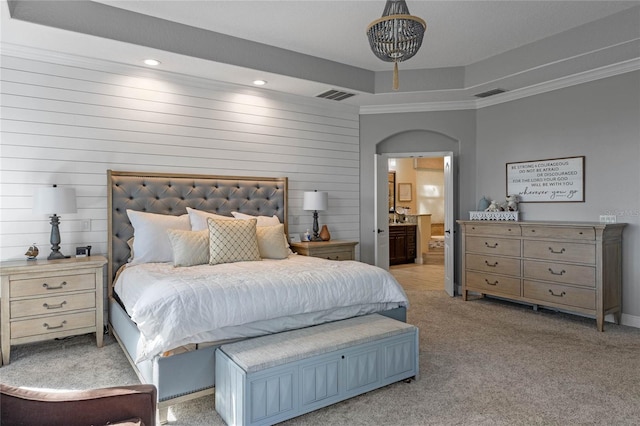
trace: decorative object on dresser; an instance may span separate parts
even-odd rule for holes
[[[347,260],[355,260],[355,246],[359,243],[354,241],[332,240],[333,241],[310,242],[291,242],[291,249],[300,255],[324,258],[331,260],[338,260],[342,261]]]
[[[312,241],[321,241],[319,234],[318,215],[318,211],[323,211],[327,209],[328,205],[328,193],[323,191],[319,191],[314,191],[304,193],[303,204],[303,210],[308,211],[313,211],[313,234]]]
[[[33,204],[33,214],[50,214],[52,228],[51,229],[50,242],[52,246],[52,251],[48,257],[49,260],[58,259],[62,259],[66,257],[60,251],[60,244],[61,242],[59,228],[59,216],[56,214],[76,213],[77,209],[75,188],[61,188],[56,185],[50,187],[38,188],[34,195]]]
[[[1,309],[2,359],[4,364],[10,363],[10,346],[14,345],[95,332],[97,346],[101,347],[103,343],[103,270],[107,261],[102,255],[77,259],[73,258],[48,261],[9,261],[0,263],[1,285]]]
[[[532,304],[536,310],[538,305],[596,317],[597,330],[603,331],[604,316],[613,313],[616,324],[620,324],[622,304],[622,233],[626,223],[606,224],[587,222],[504,222],[480,223],[476,221],[458,221],[462,231],[462,298],[467,301],[469,292],[492,295]]]

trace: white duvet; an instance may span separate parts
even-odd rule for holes
[[[408,305],[408,300],[403,290],[391,274],[381,268],[354,261],[333,261],[297,255],[292,255],[283,260],[268,260],[175,268],[169,263],[150,263],[125,267],[118,277],[114,289],[141,333],[136,363],[188,343],[199,343],[251,336],[290,329]]]

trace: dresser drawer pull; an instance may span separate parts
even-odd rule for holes
[[[44,327],[48,330],[58,329],[63,328],[64,324],[68,323],[67,322],[66,320],[63,320],[61,324],[57,326],[51,326],[47,323],[44,323],[43,326]]]
[[[492,264],[491,264],[487,261],[485,260],[486,267],[487,266],[491,267],[495,267],[499,264],[498,263],[497,261]]]
[[[559,294],[555,294],[552,289],[550,289],[548,290],[551,295],[557,297],[562,297],[567,294],[563,291]]]
[[[563,248],[559,251],[555,251],[552,247],[548,247],[549,251],[554,254],[562,254],[566,251],[565,248]]]
[[[485,278],[485,280],[486,284],[490,285],[495,286],[499,283],[498,282],[497,280],[492,283],[488,281],[489,280]]]
[[[43,287],[47,290],[54,290],[61,289],[68,284],[67,283],[66,281],[63,281],[60,285],[56,287],[52,287],[48,284],[47,283],[43,283],[42,286]]]
[[[47,309],[60,309],[68,302],[64,301],[59,304],[55,305],[49,305],[48,303],[44,303],[43,306],[44,307]]]
[[[498,244],[499,243],[495,243],[494,245],[489,245],[489,243],[487,242],[485,242],[485,246],[489,248],[497,248]]]
[[[567,272],[564,270],[563,270],[559,272],[555,272],[555,271],[551,269],[553,268],[548,268],[549,272],[553,275],[557,275],[561,276],[565,273]]]

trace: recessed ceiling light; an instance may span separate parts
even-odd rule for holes
[[[144,62],[146,65],[153,66],[158,66],[161,62],[155,59],[148,59],[144,60]]]
[[[262,86],[267,84],[267,81],[263,80],[255,80],[254,79],[253,84],[258,86]]]

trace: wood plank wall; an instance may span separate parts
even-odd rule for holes
[[[0,259],[21,259],[29,244],[36,243],[41,251],[40,259],[49,254],[49,219],[32,213],[32,195],[36,188],[53,184],[76,188],[78,212],[61,216],[62,253],[75,254],[75,246],[92,245],[92,253],[107,253],[106,169],[122,170],[257,176],[287,176],[289,180],[289,229],[291,233],[301,233],[312,224],[311,212],[302,211],[302,191],[318,189],[329,191],[329,210],[320,214],[320,223],[328,225],[333,238],[359,240],[359,124],[357,108],[326,100],[304,98],[253,90],[249,95],[243,88],[115,64],[64,57],[60,60],[50,54],[43,58],[4,54],[1,59],[0,220]],[[91,231],[82,230],[86,220],[90,220]]]

